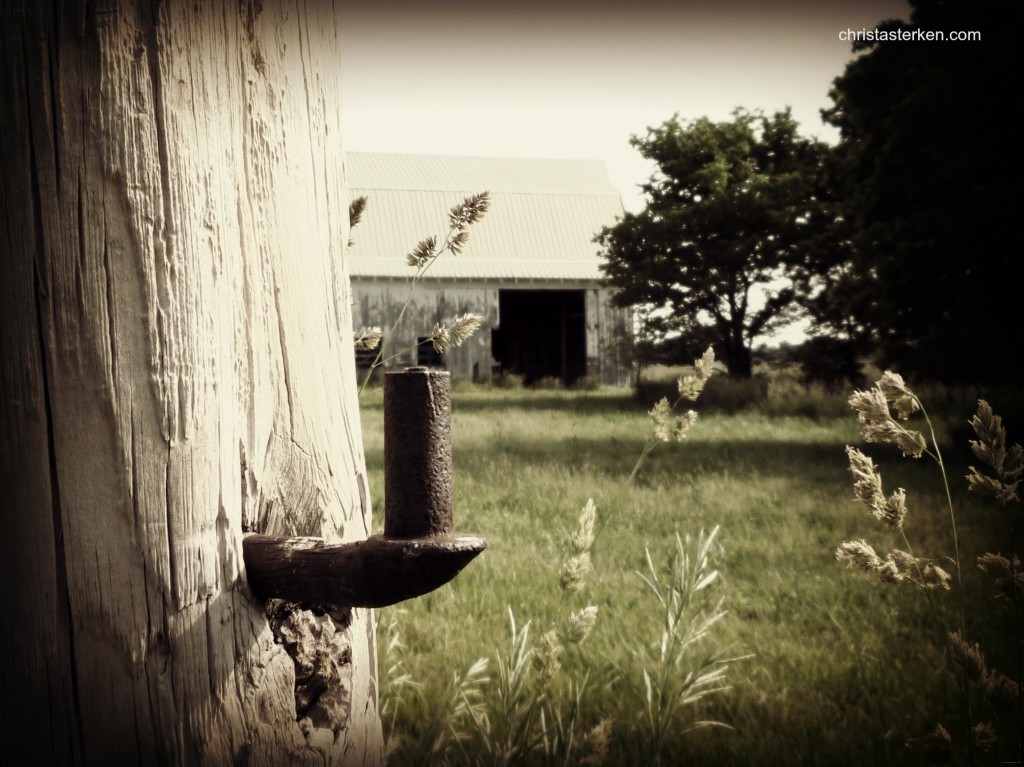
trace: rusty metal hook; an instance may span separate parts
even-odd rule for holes
[[[384,391],[385,518],[383,534],[357,543],[330,544],[318,538],[283,538],[249,533],[243,540],[243,556],[251,590],[262,599],[279,598],[314,606],[333,607],[381,607],[426,594],[451,580],[488,545],[483,537],[452,532],[452,475],[450,409],[450,373],[418,367],[385,374]]]

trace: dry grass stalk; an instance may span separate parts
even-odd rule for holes
[[[904,528],[907,517],[906,492],[901,488],[886,498],[881,479],[873,460],[854,447],[846,447],[854,482],[854,496],[878,521],[898,534],[908,551],[894,549],[884,558],[864,539],[840,543],[835,557],[862,571],[876,574],[883,583],[911,582],[926,590],[936,626],[941,632],[950,667],[963,697],[965,723],[961,740],[954,737],[940,723],[931,734],[907,742],[933,762],[946,762],[959,750],[965,752],[973,765],[977,755],[1002,750],[1019,761],[1023,752],[1019,734],[1016,743],[1002,743],[999,738],[1000,718],[980,722],[975,714],[979,709],[975,696],[994,714],[1017,704],[1017,731],[1024,730],[1024,707],[1020,695],[1020,678],[1024,665],[1019,642],[1017,680],[988,667],[981,645],[966,640],[966,609],[963,596],[963,576],[956,516],[946,469],[931,420],[919,398],[898,374],[886,372],[869,391],[856,391],[850,399],[865,441],[895,444],[907,456],[932,458],[939,467],[947,501],[959,606],[959,631],[946,631],[930,597],[932,589],[949,590],[954,578],[933,560],[915,557]],[[970,443],[973,454],[993,471],[989,475],[972,466],[967,477],[969,490],[991,495],[1005,505],[1018,500],[1019,477],[1024,469],[1024,452],[1019,445],[1008,446],[1002,422],[983,399],[970,422],[978,438]],[[1011,552],[1015,549],[1011,524],[1010,557],[988,552],[978,557],[978,567],[994,579],[998,593],[1013,601],[1018,637],[1023,637],[1020,607],[1022,580],[1019,560]],[[926,423],[930,438],[901,423],[920,412]]]

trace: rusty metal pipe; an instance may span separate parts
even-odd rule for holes
[[[258,597],[286,599],[310,607],[381,607],[428,593],[454,578],[468,563],[486,548],[486,540],[480,536],[452,533],[452,472],[449,373],[411,367],[402,373],[386,373],[384,395],[385,433],[385,511],[384,534],[356,543],[332,544],[317,538],[284,538],[253,534],[243,536],[243,556],[251,589]]]
[[[384,375],[384,388],[385,538],[415,538],[449,535],[452,531],[452,459],[450,413],[451,409],[450,374],[446,371],[432,371],[422,367],[414,367],[401,372],[389,372]]]

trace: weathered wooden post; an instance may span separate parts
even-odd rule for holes
[[[359,607],[329,616],[296,609],[268,616],[247,585],[242,532],[322,538],[327,544],[352,544],[367,538],[370,522],[352,349],[339,59],[340,17],[330,3],[287,0],[71,0],[54,3],[8,0],[0,4],[0,576],[5,603],[0,624],[0,764],[381,764],[383,756],[376,690],[372,613]],[[319,632],[316,659],[288,653],[290,637],[311,628]]]

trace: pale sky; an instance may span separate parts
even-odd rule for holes
[[[772,112],[790,105],[803,133],[834,141],[835,131],[820,121],[820,110],[829,106],[828,88],[850,58],[850,43],[839,39],[840,30],[872,28],[882,19],[908,16],[907,4],[893,0],[787,0],[781,3],[730,0],[605,2],[576,0],[507,2],[448,0],[417,4],[414,0],[342,0],[344,138],[346,150],[479,156],[602,159],[628,210],[643,207],[637,188],[653,169],[629,144],[629,138],[678,114],[683,118],[727,119],[735,106]]]

